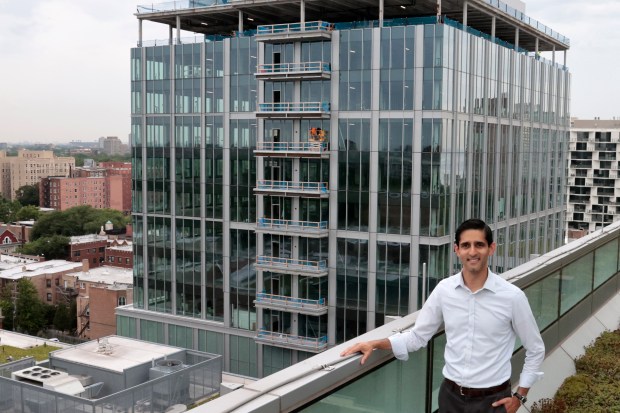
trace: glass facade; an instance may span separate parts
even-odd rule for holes
[[[241,35],[225,38],[207,38],[205,42],[134,48],[131,52],[133,211],[135,240],[134,311],[125,311],[121,332],[161,342],[185,343],[226,355],[224,368],[243,375],[264,376],[385,323],[387,316],[402,316],[418,309],[438,281],[459,270],[450,238],[462,220],[477,216],[492,224],[499,245],[491,268],[500,273],[561,245],[564,237],[564,170],[569,124],[568,97],[571,76],[565,69],[448,24],[410,21],[379,28],[337,26],[324,37],[266,41],[259,36]],[[583,287],[568,272],[557,276],[563,292],[560,311],[580,300]],[[138,310],[152,311],[164,317],[161,326],[145,319]],[[186,330],[172,328],[180,317],[199,334],[195,341]],[[604,272],[612,263],[592,257],[590,265]],[[533,299],[556,285],[550,282],[531,292]]]

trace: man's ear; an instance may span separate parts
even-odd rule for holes
[[[488,255],[493,255],[496,249],[497,245],[494,241],[490,246],[489,248],[490,250],[490,254]]]

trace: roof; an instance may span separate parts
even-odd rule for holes
[[[179,16],[182,30],[208,35],[229,35],[238,29],[239,24],[238,17],[240,12],[252,20],[244,21],[244,30],[255,30],[258,25],[300,22],[300,9],[299,0],[194,0],[189,2],[172,2],[146,3],[138,6],[136,15],[138,19],[156,22],[176,27],[176,17]],[[539,51],[566,50],[570,47],[570,40],[526,15],[521,11],[499,1],[483,0],[468,0],[467,25],[490,35],[492,26],[491,16],[496,16],[495,29],[496,37],[512,44],[516,42],[515,28],[519,28],[519,46],[530,51],[535,51],[536,38],[539,38]],[[359,21],[366,22],[379,19],[379,0],[340,0],[336,1],[314,0],[305,0],[305,21],[321,20],[333,23]],[[384,0],[384,19],[411,17],[432,16],[437,15],[437,0]],[[463,0],[441,0],[441,15],[463,23]]]
[[[573,118],[571,121],[571,128],[574,129],[620,129],[620,119],[582,119]]]
[[[54,351],[52,354],[54,359],[67,361],[96,367],[117,372],[122,372],[127,369],[147,363],[153,362],[152,360],[174,355],[179,353],[182,349],[174,347],[116,336],[109,336],[102,339],[90,341],[73,347]],[[104,354],[98,351],[100,342],[106,338],[111,347],[111,351]]]
[[[74,244],[87,243],[101,241],[107,241],[107,236],[104,236],[96,234],[86,234],[88,235],[75,236],[71,236],[70,239],[70,244]]]
[[[0,271],[0,278],[11,280],[18,280],[25,277],[31,278],[36,276],[48,274],[54,274],[64,272],[68,272],[83,267],[81,262],[76,263],[64,260],[50,260],[48,261],[26,263],[18,263],[11,267],[1,270]]]
[[[79,282],[89,282],[106,284],[107,285],[122,284],[133,285],[133,269],[129,268],[125,268],[108,266],[100,266],[102,267],[92,268],[85,272],[81,271],[71,272],[70,275],[79,277]]]

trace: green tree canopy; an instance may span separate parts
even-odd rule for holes
[[[41,214],[41,213],[38,207],[33,205],[26,205],[17,211],[16,215],[16,219],[20,221],[33,220],[37,220]]]
[[[47,259],[67,259],[68,255],[68,247],[70,239],[68,237],[60,235],[54,235],[50,237],[47,236],[39,238],[26,244],[21,247],[20,252],[27,255],[43,256]]]
[[[5,223],[15,221],[17,216],[17,212],[23,207],[18,201],[12,201],[7,199],[3,197],[0,197],[0,221]]]
[[[39,219],[34,226],[31,235],[32,239],[36,240],[42,237],[50,237],[56,235],[72,236],[98,233],[100,229],[108,220],[112,222],[115,228],[123,228],[130,219],[123,215],[121,211],[109,209],[96,209],[89,206],[85,205],[76,207],[63,211],[56,211],[46,214],[41,215]]]
[[[16,192],[16,199],[20,204],[25,206],[27,205],[40,206],[39,193],[39,184],[37,183],[32,185],[25,185],[20,187]]]
[[[71,316],[69,312],[70,310],[68,306],[63,303],[58,304],[54,317],[53,323],[56,329],[63,331],[70,330],[74,327],[71,324]]]

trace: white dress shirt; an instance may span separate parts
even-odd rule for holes
[[[464,387],[477,388],[486,388],[498,385],[508,380],[511,376],[511,359],[517,334],[526,350],[526,355],[519,386],[529,388],[544,375],[540,370],[545,354],[544,344],[525,294],[518,288],[490,271],[483,288],[473,293],[466,286],[460,273],[443,280],[436,286],[421,310],[412,330],[389,337],[395,357],[401,360],[408,360],[408,352],[412,352],[424,347],[444,322],[447,341],[444,354],[445,360],[443,376]]]

